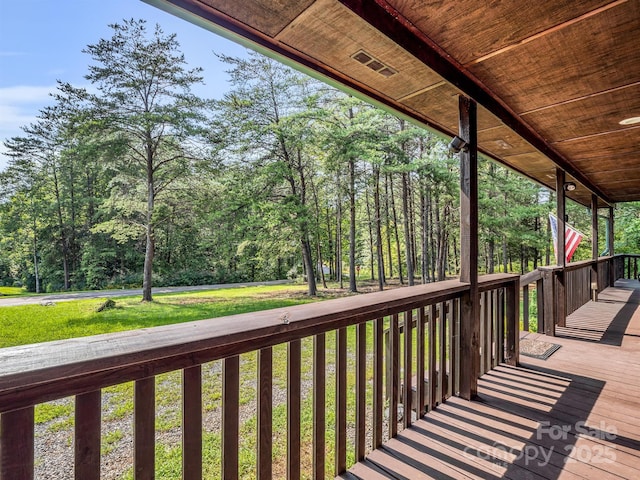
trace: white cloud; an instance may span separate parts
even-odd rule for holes
[[[4,87],[0,88],[0,171],[6,167],[8,159],[4,153],[6,150],[3,145],[4,141],[12,137],[21,135],[23,133],[20,127],[28,125],[35,121],[40,109],[51,103],[50,93],[56,91],[57,85],[43,86],[33,86],[23,85],[21,86]]]

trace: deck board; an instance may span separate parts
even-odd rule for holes
[[[640,283],[633,281],[619,281],[616,286],[601,293],[597,303],[590,302],[568,317],[566,327],[557,328],[557,338],[528,333],[524,335],[562,345],[548,360],[540,360],[522,356],[519,367],[500,365],[479,379],[478,398],[472,402],[452,398],[375,451],[370,453],[366,460],[349,469],[355,479],[529,479],[533,480],[640,479]]]

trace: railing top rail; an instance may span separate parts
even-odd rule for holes
[[[0,349],[0,412],[24,407],[46,401],[93,390],[271,346],[426,305],[458,297],[468,289],[468,285],[455,280],[451,280],[303,305],[185,323]],[[490,278],[487,282],[497,281]]]
[[[537,269],[520,276],[520,286],[523,287],[528,285],[541,279],[542,277],[542,271],[538,269]]]
[[[516,281],[519,279],[519,275],[513,274],[497,273],[499,274],[488,274],[480,276],[478,280],[478,288],[479,292],[482,292],[506,286],[511,283]]]

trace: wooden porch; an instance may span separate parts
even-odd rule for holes
[[[619,280],[614,288],[608,288],[600,293],[598,302],[589,302],[567,317],[566,327],[556,327],[556,338],[525,332],[520,337],[558,343],[562,347],[545,360],[521,356],[519,367],[501,365],[485,374],[479,379],[478,398],[469,403],[454,396],[374,452],[340,478],[397,479],[553,479],[640,478],[640,283],[636,280]]]

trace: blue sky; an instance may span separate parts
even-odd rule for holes
[[[206,86],[195,91],[201,96],[219,98],[227,88],[225,66],[218,61],[213,52],[237,56],[247,55],[245,48],[139,0],[0,0],[0,170],[5,169],[7,158],[2,154],[5,150],[2,144],[5,139],[21,134],[20,126],[33,122],[40,109],[50,103],[49,93],[56,89],[56,80],[61,80],[79,86],[87,86],[84,78],[90,58],[81,51],[86,45],[95,43],[101,38],[109,38],[112,32],[108,25],[126,18],[144,18],[152,25],[158,22],[166,33],[175,33],[189,65],[203,67]]]

